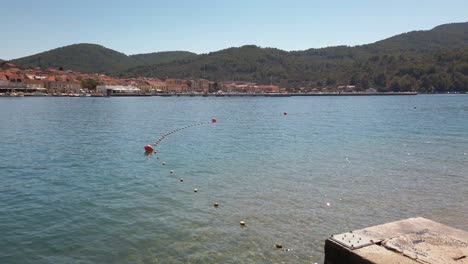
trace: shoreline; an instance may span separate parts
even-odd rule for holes
[[[185,96],[189,96],[194,97],[192,96],[213,97],[282,97],[305,96],[380,96],[403,95],[416,95],[419,93],[307,93],[303,94],[299,93],[293,93],[267,94],[269,93],[261,94],[231,94],[225,93],[227,94],[162,94],[158,95],[158,94],[152,96],[160,96],[164,97],[171,96],[178,96],[176,97]]]
[[[59,95],[37,94],[4,95],[0,95],[0,97],[149,97],[153,96],[160,97],[286,97],[309,96],[375,96],[412,96],[417,95],[420,93],[412,92],[396,92],[394,93],[304,93],[306,94],[298,93],[270,93],[248,94],[231,93],[217,94],[190,94],[186,93],[182,94],[114,94],[110,96],[105,96],[101,94],[88,94],[87,96],[79,95]]]

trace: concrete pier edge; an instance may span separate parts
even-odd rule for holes
[[[325,264],[337,264],[341,263],[354,264],[415,264],[419,263],[436,264],[464,264],[468,263],[468,232],[454,228],[420,217],[416,217],[375,226],[331,236],[325,243]],[[373,243],[366,243],[362,246],[356,246],[358,240],[366,242],[368,240]]]

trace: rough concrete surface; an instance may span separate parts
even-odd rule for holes
[[[404,264],[415,264],[419,263],[432,264],[468,264],[468,233],[421,217],[417,217],[357,230],[345,234],[358,237],[361,236],[372,240],[373,244],[357,248],[352,247],[346,243],[336,238],[338,237],[342,238],[343,234],[333,236],[325,242],[325,263],[329,264],[348,263],[352,264],[357,263],[366,263],[385,264],[389,263]]]

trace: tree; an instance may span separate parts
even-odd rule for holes
[[[367,74],[362,76],[359,83],[360,89],[365,90],[369,88],[370,86],[369,82],[369,78]]]
[[[101,84],[99,82],[93,79],[89,78],[87,79],[81,80],[81,86],[82,88],[86,88],[91,90],[95,90],[97,86],[97,85]]]
[[[209,93],[213,93],[218,91],[218,82],[214,82],[214,84],[209,86]]]
[[[357,85],[358,83],[358,78],[357,74],[353,74],[350,79],[349,84],[350,85]]]
[[[392,92],[400,92],[401,90],[400,84],[398,79],[397,78],[399,77],[395,77],[391,82],[389,87]]]
[[[334,85],[337,83],[336,79],[335,79],[331,77],[327,77],[326,84],[329,85],[333,86]]]
[[[374,77],[373,81],[376,86],[379,87],[385,87],[386,85],[386,75],[383,73],[379,73],[378,75]]]

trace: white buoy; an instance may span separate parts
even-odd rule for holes
[[[180,178],[180,182],[183,182],[185,180],[182,178]]]
[[[247,225],[246,224],[244,221],[240,221],[240,225],[243,226]]]
[[[195,188],[194,191],[196,194],[198,191],[198,189]]]
[[[166,162],[162,162],[162,165],[166,165]]]
[[[175,172],[172,170],[170,170],[170,174],[173,174]]]
[[[214,203],[213,206],[217,208],[218,206],[219,208],[219,204],[218,203]]]
[[[326,204],[329,208],[331,204],[328,202]]]

